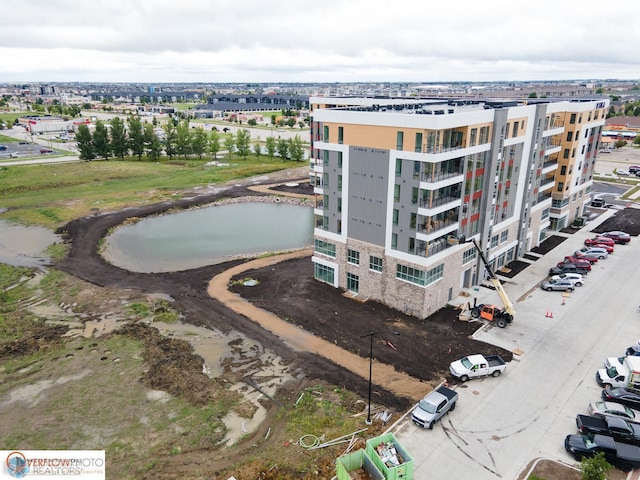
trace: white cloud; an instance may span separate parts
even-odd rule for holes
[[[0,30],[0,81],[124,81],[158,82],[167,81],[246,82],[307,81],[413,81],[605,78],[639,78],[640,68],[632,47],[640,43],[640,29],[635,28],[633,15],[623,15],[612,9],[598,9],[577,0],[525,2],[498,0],[448,2],[357,0],[294,1],[244,0],[240,2],[206,2],[191,0],[95,0],[87,3],[70,0],[48,0],[44,2],[12,2],[2,8],[3,26]]]

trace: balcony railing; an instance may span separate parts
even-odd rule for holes
[[[447,179],[453,177],[458,176],[463,174],[462,170],[458,171],[450,172],[422,172],[420,178],[421,182],[436,182]]]
[[[418,247],[415,254],[424,257],[434,255],[451,247],[455,245],[448,242],[446,237],[442,237],[432,242],[429,242],[425,249],[424,245]]]
[[[443,229],[449,226],[458,222],[458,217],[457,216],[446,219],[436,219],[428,220],[423,224],[419,225],[418,231],[422,233],[430,234]]]
[[[548,199],[552,196],[551,192],[543,192],[537,195],[537,203],[539,203]]]
[[[442,196],[444,197],[433,198],[435,199],[424,198],[420,199],[419,204],[420,208],[432,208],[448,203],[460,200],[460,196]]]
[[[556,159],[552,159],[554,160],[548,160],[544,162],[542,167],[545,168],[558,164],[558,160]]]
[[[552,178],[550,179],[543,179],[540,184],[540,188],[544,188],[554,184],[555,182],[556,181]]]

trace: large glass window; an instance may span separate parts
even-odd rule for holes
[[[421,132],[417,132],[415,136],[415,152],[419,152],[418,153],[422,151],[422,143],[423,135]]]
[[[335,258],[336,256],[336,245],[319,239],[315,239],[314,244],[314,251],[318,253],[323,254]]]
[[[369,267],[370,269],[378,272],[382,272],[383,270],[383,259],[379,257],[371,256],[370,255]]]
[[[347,290],[353,292],[357,293],[359,290],[359,276],[351,273],[347,273]]]
[[[400,186],[399,184],[395,184],[394,187],[394,200],[395,202],[399,202],[400,200]]]
[[[342,126],[339,126],[338,129],[338,142],[339,144],[343,144],[343,138],[344,130]]]
[[[476,251],[475,247],[473,248],[468,250],[463,253],[463,257],[462,262],[464,264],[468,263],[475,259],[477,254]]]
[[[338,158],[338,168],[342,168],[343,158],[343,153],[341,152],[337,152]]]
[[[398,225],[399,217],[399,210],[397,209],[393,209],[393,214],[392,221],[393,225]]]
[[[397,177],[401,176],[402,170],[402,159],[396,159],[395,164],[395,176]]]
[[[397,134],[397,142],[396,149],[400,151],[403,150],[403,137],[404,135],[402,131],[398,131]]]
[[[359,261],[360,253],[357,251],[350,249],[348,249],[347,260],[347,262],[352,264],[359,265]]]
[[[437,266],[427,272],[400,264],[398,264],[397,267],[396,278],[404,280],[419,285],[424,286],[434,282],[443,276],[443,264]]]
[[[329,126],[324,126],[323,131],[323,139],[325,142],[329,142]]]
[[[334,279],[335,273],[333,268],[318,263],[314,263],[314,278],[321,281],[331,284],[334,284]]]

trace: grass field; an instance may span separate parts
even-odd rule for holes
[[[155,162],[121,161],[99,161],[63,164],[4,167],[0,166],[0,207],[7,209],[0,218],[18,223],[56,228],[73,219],[99,211],[109,211],[131,206],[152,203],[179,198],[183,190],[197,186],[223,183],[235,178],[242,178],[269,173],[283,169],[301,166],[301,162],[283,162],[278,158],[249,156],[246,160],[239,157],[225,159],[229,166],[214,167],[205,165],[211,158],[200,160],[192,159]]]

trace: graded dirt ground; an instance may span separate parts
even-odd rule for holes
[[[314,280],[311,260],[308,256],[245,271],[238,275],[237,280],[249,278],[257,281],[254,286],[246,286],[241,282],[232,282],[231,290],[256,306],[366,361],[370,347],[369,332],[398,331],[399,336],[389,333],[374,335],[373,357],[424,383],[424,393],[447,377],[447,368],[451,361],[469,353],[498,353],[511,360],[511,352],[473,340],[470,336],[482,324],[459,321],[454,308],[444,308],[425,320],[411,317],[376,302],[361,303],[343,296],[341,291]],[[152,274],[133,273],[108,264],[98,255],[98,245],[109,229],[132,217],[142,217],[210,203],[223,198],[263,194],[238,184],[207,195],[194,196],[181,200],[78,219],[61,229],[71,247],[67,258],[57,263],[55,267],[90,283],[98,289],[135,291],[142,295],[161,293],[174,299],[172,306],[183,315],[184,322],[217,330],[225,334],[240,332],[279,356],[296,374],[296,380],[278,389],[274,399],[286,408],[294,408],[296,399],[310,387],[318,384],[353,392],[361,399],[367,399],[368,381],[341,364],[338,359],[291,348],[284,339],[266,330],[249,318],[235,311],[206,291],[211,279],[232,267],[247,264],[245,259],[180,272]],[[148,461],[149,469],[135,478],[172,479],[226,478],[232,474],[239,480],[246,478],[331,478],[338,449],[327,449],[312,456],[288,437],[287,430],[273,402],[268,402],[267,419],[258,430],[231,449],[223,449],[210,443],[183,450],[159,451],[157,458],[134,459]],[[139,381],[154,389],[179,394],[189,391],[189,401],[198,406],[208,394],[202,371],[202,361],[182,344],[170,344],[139,327],[130,327],[122,333],[144,340],[145,348],[161,360],[149,364],[159,366],[139,374]],[[394,391],[385,380],[374,378],[373,402],[397,413],[409,408],[413,400]],[[637,215],[624,214],[610,226],[606,223],[601,228],[626,230],[635,225]],[[330,390],[317,393],[328,401],[346,402],[346,407],[355,413],[363,410],[363,403],[332,396]],[[291,189],[305,196],[302,179],[297,186],[285,186],[293,178],[284,176],[276,192]],[[283,466],[301,458],[313,466],[294,473]],[[281,456],[280,466],[265,465],[263,459]],[[229,381],[232,370],[226,370],[219,380]],[[367,435],[381,431],[384,425],[377,424]],[[173,364],[172,359],[182,359],[182,363]],[[193,376],[182,381],[179,376]]]

